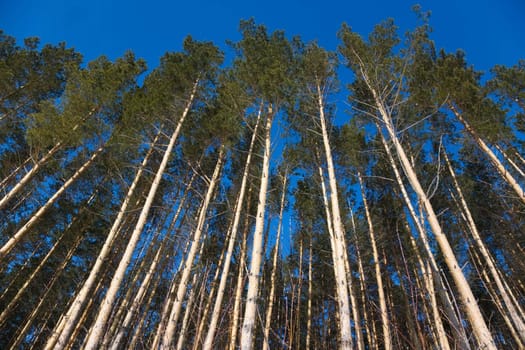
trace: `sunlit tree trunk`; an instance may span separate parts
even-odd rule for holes
[[[272,107],[270,105],[268,112],[266,123],[264,130],[264,150],[263,161],[260,180],[261,179],[259,191],[258,202],[252,248],[251,261],[248,276],[248,288],[242,329],[241,334],[241,350],[250,350],[252,347],[257,309],[257,302],[259,287],[259,278],[262,259],[264,253],[263,248],[263,231],[265,219],[266,200],[269,176],[270,151],[271,143],[270,137],[273,117]]]
[[[25,323],[18,332],[17,336],[11,344],[11,349],[15,349],[19,348],[20,344],[24,339],[27,335],[26,333],[34,321],[40,310],[45,301],[47,301],[47,297],[51,290],[53,289],[54,285],[70,261],[82,240],[81,236],[76,239],[74,243],[68,251],[65,258],[62,262],[54,272],[53,276],[46,286],[45,291],[40,298],[39,302],[32,310],[30,314],[26,319]]]
[[[232,314],[231,328],[230,335],[229,350],[235,350],[236,348],[237,338],[241,308],[242,296],[245,284],[244,269],[247,267],[245,262],[247,253],[247,242],[249,227],[249,214],[250,210],[249,205],[246,211],[243,234],[240,252],[238,269],[234,301],[234,306]],[[249,200],[251,196],[251,188],[250,186],[248,198]],[[248,199],[248,203],[251,203]]]
[[[277,271],[277,264],[279,252],[279,246],[282,227],[283,214],[286,195],[287,172],[282,177],[282,191],[280,204],[279,219],[278,225],[272,265],[272,271],[270,279],[270,292],[269,296],[264,329],[264,335],[263,350],[269,350],[269,337],[271,325],[272,316],[275,294],[275,282]]]
[[[153,238],[156,230],[154,227],[150,227],[143,235],[145,236],[144,240],[145,244],[142,244],[140,251],[135,252],[134,256],[135,258],[128,268],[128,276],[122,283],[122,290],[126,292],[120,293],[113,305],[110,316],[106,322],[107,326],[99,345],[100,348],[107,349],[110,345],[114,335],[120,327],[123,320],[131,304],[136,291],[136,287],[139,283],[139,280],[149,261],[146,255],[148,250],[154,245]],[[151,221],[156,221],[154,217]],[[91,328],[88,333],[91,332]]]
[[[152,204],[172,151],[181,129],[184,121],[190,109],[193,102],[198,84],[198,79],[195,83],[187,104],[171,137],[154,179],[134,230],[108,290],[102,304],[91,333],[89,334],[85,348],[87,350],[95,350],[103,334],[105,326],[118,291],[127,268],[132,259],[132,255],[148,216]]]
[[[509,164],[513,167],[515,171],[521,175],[523,177],[525,177],[525,172],[517,165],[515,161],[511,159],[505,150],[497,144],[494,145],[494,146],[500,153]]]
[[[228,246],[222,271],[216,298],[207,334],[203,346],[203,350],[209,350],[212,348],[215,335],[216,329],[220,314],[222,302],[224,295],[234,248],[241,215],[244,204],[244,199],[246,191],[247,183],[254,145],[257,137],[257,132],[260,121],[262,110],[262,106],[261,104],[251,139],[245,164],[239,192],[235,206],[235,211],[231,228],[228,240]]]
[[[306,339],[306,350],[311,350],[311,340],[312,334],[311,336],[312,320],[312,305],[313,283],[312,279],[313,277],[312,262],[313,258],[312,256],[313,252],[312,245],[312,237],[310,237],[309,244],[309,249],[308,272],[308,291],[307,312],[307,316]]]
[[[336,279],[336,284],[339,312],[339,322],[341,341],[341,349],[351,349],[353,345],[351,330],[350,307],[348,293],[348,283],[345,268],[345,252],[346,247],[344,242],[345,232],[342,223],[340,211],[335,172],[326,123],[324,101],[321,86],[317,83],[317,101],[323,141],[324,153],[326,159],[330,194],[330,203],[335,242],[335,256],[334,265],[337,270]]]
[[[203,344],[201,344],[202,335],[203,331],[208,319],[208,315],[210,311],[212,302],[213,302],[215,296],[215,292],[217,288],[217,282],[225,260],[227,246],[225,244],[222,249],[214,276],[211,282],[211,288],[206,299],[206,303],[201,319],[199,323],[198,329],[194,339],[193,350],[197,350],[200,346],[202,348]],[[231,233],[231,227],[226,231]]]
[[[394,127],[392,119],[380,95],[372,85],[367,74],[368,74],[361,61],[361,68],[360,73],[374,100],[375,106],[393,144],[407,178],[418,198],[421,202],[427,214],[427,219],[442,253],[445,261],[454,280],[459,293],[462,305],[465,310],[473,331],[479,344],[480,348],[494,350],[496,349],[492,336],[484,319],[478,304],[448,240],[442,229],[434,209],[420,183],[416,173],[408,158],[404,149],[400,142]]]
[[[168,321],[171,308],[175,294],[177,285],[175,278],[173,278],[168,292],[165,299],[160,318],[151,347],[153,349],[158,349],[161,342]],[[184,263],[185,256],[186,256],[189,250],[191,242],[191,237],[186,237],[185,247],[182,254],[181,253],[180,261],[177,268],[174,270],[173,275],[175,277],[182,267]],[[202,245],[199,255],[201,255],[203,247]]]
[[[152,283],[152,287],[149,292],[148,298],[144,304],[145,306],[144,311],[140,314],[138,319],[136,322],[136,326],[133,330],[133,333],[128,345],[128,349],[134,349],[138,348],[137,343],[140,343],[142,347],[146,347],[146,340],[144,336],[144,328],[148,329],[148,321],[152,321],[148,316],[153,304],[152,302],[156,295],[158,288],[156,288],[160,283],[162,276],[161,274],[158,274],[156,278]]]
[[[170,314],[161,346],[162,349],[169,349],[172,345],[174,335],[179,316],[191,271],[197,251],[200,245],[201,237],[206,219],[207,210],[215,190],[216,185],[219,179],[219,175],[224,161],[224,146],[221,146],[215,168],[212,176],[209,182],[207,191],[199,212],[197,220],[197,225],[193,234],[190,249],[184,263],[182,274],[178,285],[175,299]]]
[[[463,125],[465,129],[472,137],[481,150],[488,156],[491,162],[496,168],[497,170],[504,179],[513,189],[516,193],[518,197],[521,201],[525,203],[525,193],[518,182],[512,175],[503,165],[494,153],[481,137],[477,133],[472,127],[463,117],[459,111],[451,104],[449,104],[449,107],[452,111],[456,117]]]
[[[100,146],[84,164],[59,188],[37,212],[33,214],[29,220],[0,248],[0,262],[8,254],[19,241],[23,238],[39,219],[41,219],[46,212],[69,187],[90,167],[97,157],[101,154],[104,149],[104,145]]]
[[[4,308],[0,315],[0,326],[6,321],[7,317],[12,309],[17,305],[20,299],[29,286],[31,285],[35,278],[42,270],[46,264],[53,255],[57,249],[63,242],[68,236],[68,232],[72,226],[77,220],[81,213],[84,211],[85,207],[79,211],[79,212],[63,231],[60,236],[48,252],[29,276],[25,280],[21,287],[20,285],[15,295]],[[86,202],[88,204],[93,200],[98,192],[96,189],[91,196]],[[9,287],[4,290],[3,297],[7,292]]]
[[[59,142],[53,147],[41,158],[36,162],[33,166],[10,190],[0,201],[0,210],[4,208],[11,199],[31,180],[38,171],[57,151],[61,149],[62,144]]]
[[[451,175],[455,189],[458,195],[462,210],[468,225],[474,242],[479,251],[480,252],[484,262],[488,268],[492,279],[495,283],[498,291],[498,294],[501,298],[516,330],[516,333],[520,335],[521,342],[525,342],[525,328],[523,312],[515,308],[510,296],[511,291],[508,291],[503,284],[500,274],[492,256],[486,247],[480,235],[469,208],[464,197],[460,186],[457,180],[455,172],[451,165],[446,152],[443,152],[444,157],[449,171]]]
[[[115,237],[127,211],[128,206],[147,163],[153,151],[155,145],[158,139],[158,134],[138,169],[133,181],[129,188],[118,213],[107,236],[104,244],[87,278],[82,287],[75,297],[71,305],[65,314],[64,314],[46,343],[46,350],[54,349],[58,350],[63,348],[71,334],[75,326],[79,316],[91,290],[96,281],[99,276],[100,271],[103,265],[106,261],[111,250]]]
[[[193,286],[189,292],[189,297],[186,306],[177,342],[176,349],[179,350],[183,349],[186,339],[186,335],[188,328],[189,321],[194,309],[193,305],[197,294],[197,290],[196,286],[198,285],[198,280],[199,274],[194,274],[191,284]]]
[[[363,316],[365,331],[369,348],[377,349],[377,344],[372,336],[376,332],[372,332],[371,325],[373,326],[373,322],[368,314],[368,310],[366,300],[366,275],[365,277],[362,261],[359,247],[356,227],[354,215],[352,209],[350,209],[351,213],[351,220],[354,236],[354,242],[358,267],[359,279],[359,288],[361,300],[360,299],[360,304],[363,310]]]
[[[302,320],[301,313],[302,289],[303,277],[303,267],[304,245],[304,240],[301,239],[299,249],[299,262],[298,281],[297,300],[295,314],[295,340],[299,347],[301,344],[301,334],[302,336],[301,327]],[[290,342],[290,347],[292,347],[294,343]]]
[[[139,309],[145,294],[149,286],[150,282],[156,271],[162,256],[165,253],[164,248],[165,239],[160,243],[160,247],[157,247],[157,251],[139,287],[133,300],[129,306],[125,317],[123,321],[119,322],[118,331],[114,337],[110,347],[111,350],[118,350],[123,337],[130,327],[132,321]]]
[[[14,169],[5,177],[4,177],[0,183],[0,191],[4,189],[4,188],[10,181],[12,179],[24,168],[26,167],[26,165],[30,163],[32,159],[32,156],[29,156],[25,161]]]
[[[0,200],[0,210],[3,209],[8,202],[10,200],[29,182],[43,165],[58,151],[62,149],[63,143],[59,141],[43,156],[39,159],[27,173],[20,179],[16,185],[12,187],[10,191]],[[84,120],[91,116],[96,111],[93,109]],[[74,131],[81,125],[77,124],[71,129]],[[17,168],[14,173],[16,174],[16,171],[20,168]],[[26,161],[22,166],[28,162]],[[4,183],[5,179],[1,182]]]
[[[372,248],[377,287],[379,296],[380,311],[381,315],[384,346],[386,350],[392,349],[392,342],[390,324],[384,291],[382,275],[381,274],[381,270],[377,247],[373,225],[367,202],[362,176],[358,171],[358,178],[361,190],[361,194],[365,211],[366,218],[368,225],[370,240]]]
[[[441,348],[445,350],[451,349],[450,347],[437,306],[432,280],[432,275],[439,273],[433,254],[428,244],[427,234],[420,219],[418,217],[413,206],[402,179],[398,167],[390,149],[382,133],[380,137],[400,190],[406,206],[416,227],[418,233],[426,248],[427,254],[435,271],[427,270],[426,266],[420,256],[418,248],[412,235],[409,236],[418,259],[419,265],[423,275],[424,285],[427,289],[427,293],[430,299],[432,308],[433,326],[436,330],[436,334]],[[466,344],[468,343],[461,333],[459,338]],[[407,233],[410,232],[407,221]],[[455,326],[459,326],[459,323],[455,323]],[[439,288],[444,288],[441,284]],[[379,130],[379,124],[376,125]],[[453,322],[452,318],[450,321]]]
[[[352,281],[352,272],[350,266],[350,262],[348,256],[348,250],[346,249],[344,250],[345,256],[345,267],[349,290],[350,301],[352,310],[352,314],[354,321],[354,326],[356,337],[357,346],[357,350],[364,350],[365,348],[361,324],[361,318],[359,313],[357,297],[355,291],[355,287]],[[346,239],[344,245],[347,246]]]

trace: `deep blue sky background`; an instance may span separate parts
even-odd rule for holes
[[[144,1],[130,0],[93,0],[89,1],[63,0],[0,0],[0,28],[20,40],[27,36],[39,36],[43,43],[56,43],[63,41],[83,54],[86,60],[92,60],[103,53],[113,59],[131,49],[138,56],[146,59],[150,68],[157,65],[160,56],[167,51],[179,50],[184,37],[189,34],[200,40],[210,40],[223,47],[226,39],[236,40],[240,37],[237,31],[239,20],[254,17],[258,23],[265,24],[270,30],[283,29],[290,36],[299,34],[306,40],[316,40],[327,49],[335,49],[338,44],[336,34],[342,22],[347,22],[354,30],[367,35],[375,24],[388,17],[393,17],[403,32],[414,27],[416,19],[410,8],[418,1],[366,0],[362,1],[310,0],[223,1],[197,0],[173,1],[155,0]],[[519,58],[525,58],[525,0],[421,0],[422,9],[432,11],[431,24],[434,29],[433,37],[438,46],[450,51],[460,48],[466,51],[468,60],[478,69],[486,71],[495,64],[514,65]]]

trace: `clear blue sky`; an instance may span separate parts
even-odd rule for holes
[[[39,36],[43,43],[56,43],[63,41],[75,48],[88,60],[104,54],[114,59],[130,49],[138,56],[146,59],[149,67],[154,67],[164,52],[179,50],[184,37],[189,34],[200,40],[210,40],[223,47],[226,39],[238,40],[238,20],[254,17],[258,23],[265,24],[270,30],[283,29],[289,35],[300,35],[306,40],[317,39],[321,45],[328,49],[336,49],[337,43],[336,34],[342,22],[346,22],[355,30],[366,35],[375,24],[388,17],[393,17],[403,32],[414,27],[415,17],[410,9],[416,1],[369,0],[361,1],[309,0],[223,1],[197,0],[175,1],[151,0],[147,1],[99,0],[84,1],[68,0],[0,0],[0,27],[8,34],[20,39],[29,36]],[[486,71],[495,64],[513,65],[520,58],[525,58],[525,0],[429,0],[419,2],[425,10],[432,10],[431,24],[434,28],[433,37],[439,47],[452,51],[460,48],[466,51],[468,60],[478,69]]]

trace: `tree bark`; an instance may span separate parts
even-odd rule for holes
[[[29,182],[38,171],[55,153],[61,149],[63,145],[62,141],[58,141],[42,158],[40,158],[33,166],[20,180],[0,201],[0,210],[3,209],[8,202],[10,200]],[[94,107],[88,114],[88,115],[83,118],[82,122],[93,115],[97,111]],[[75,125],[72,129],[72,131],[77,130],[81,123]],[[22,164],[23,167],[27,162],[27,161]],[[16,173],[19,169],[18,167],[14,173]],[[4,183],[5,179],[1,182]]]
[[[459,200],[474,242],[482,256],[484,262],[488,267],[491,276],[496,285],[499,294],[516,329],[516,333],[520,335],[521,342],[525,342],[525,325],[523,319],[523,314],[516,309],[509,295],[510,291],[506,289],[501,278],[493,258],[489,251],[486,247],[480,235],[475,222],[458,183],[455,172],[450,163],[447,153],[444,151],[443,153],[448,169],[453,181],[454,186],[459,197]]]
[[[228,350],[235,350],[238,331],[241,308],[242,295],[245,283],[244,272],[246,265],[245,261],[247,253],[247,242],[249,227],[249,216],[250,208],[251,186],[248,195],[248,207],[246,211],[243,234],[240,253],[237,278],[234,301],[234,307],[232,315],[231,330]]]
[[[221,274],[220,281],[208,330],[203,346],[203,350],[209,350],[212,348],[219,316],[228,278],[229,270],[238,230],[241,215],[244,203],[244,198],[246,190],[253,149],[257,136],[257,132],[260,121],[262,110],[262,105],[260,107],[250,143],[244,169],[239,192],[235,206],[235,211],[231,230],[228,241],[228,246],[226,254],[224,266]]]
[[[131,261],[132,255],[146,221],[152,204],[172,151],[184,121],[193,103],[199,81],[197,80],[195,83],[187,104],[170,139],[168,146],[165,152],[154,179],[134,230],[107,292],[91,332],[88,337],[85,350],[95,350],[103,334],[105,326],[118,291],[127,268]]]
[[[335,242],[335,256],[334,265],[337,270],[336,279],[336,284],[339,312],[340,348],[349,350],[353,347],[353,343],[351,331],[351,326],[350,309],[348,291],[348,283],[345,270],[345,252],[346,247],[344,243],[345,239],[345,231],[342,225],[334,166],[331,151],[326,124],[326,120],[324,112],[324,101],[320,85],[317,83],[317,100],[319,112],[325,157],[326,158],[329,184],[331,211]]]
[[[454,280],[459,292],[462,304],[467,314],[468,319],[481,349],[486,349],[495,350],[496,348],[491,334],[485,321],[470,287],[461,269],[450,244],[441,227],[428,197],[424,191],[414,170],[397,136],[390,116],[383,104],[379,96],[365,76],[365,81],[369,88],[374,98],[375,103],[378,110],[399,158],[408,180],[422,203],[427,213],[429,224],[433,231],[446,263]]]
[[[271,326],[271,322],[273,309],[273,301],[275,297],[275,283],[278,257],[279,253],[279,249],[280,237],[282,229],[282,224],[283,214],[286,195],[287,172],[283,176],[283,181],[282,185],[283,187],[281,196],[278,227],[277,232],[272,265],[272,270],[270,282],[270,292],[269,296],[264,329],[264,333],[263,350],[269,350],[269,335]]]
[[[449,107],[452,111],[456,117],[463,125],[465,129],[471,136],[479,147],[489,158],[491,162],[496,168],[497,170],[504,179],[513,189],[516,193],[519,199],[525,204],[525,193],[518,182],[512,175],[503,165],[494,153],[472,127],[463,117],[455,107],[451,104],[449,104]]]
[[[2,261],[5,257],[33,226],[56,201],[91,165],[104,149],[104,145],[100,146],[84,164],[61,186],[35,214],[7,241],[0,249],[0,261]]]
[[[253,340],[255,325],[255,318],[257,310],[257,300],[259,288],[259,280],[262,257],[264,253],[263,248],[263,233],[265,217],[266,200],[269,176],[270,150],[271,144],[270,138],[273,116],[272,106],[270,106],[268,112],[265,128],[263,164],[262,165],[261,181],[259,191],[255,228],[253,235],[253,242],[250,267],[248,277],[248,290],[241,336],[241,350],[251,350]]]
[[[68,311],[64,314],[46,343],[45,349],[49,350],[53,348],[57,350],[63,349],[74,328],[90,292],[98,277],[102,267],[108,256],[119,228],[127,211],[130,200],[134,193],[143,171],[152,153],[159,135],[157,135],[152,144],[148,152],[144,158],[136,174],[132,183],[129,188],[115,220],[114,221],[103,246],[90,272],[88,277],[77,294]]]
[[[358,171],[358,178],[360,186],[362,199],[369,231],[370,240],[372,248],[377,287],[379,296],[380,311],[382,323],[383,339],[384,343],[383,344],[385,350],[389,350],[392,349],[392,338],[390,328],[390,324],[384,291],[383,283],[379,258],[377,248],[374,230],[368,206],[362,176]]]
[[[170,349],[172,343],[184,296],[186,292],[188,282],[195,257],[200,244],[201,237],[206,219],[207,210],[210,202],[215,191],[215,187],[219,179],[219,175],[222,168],[224,157],[224,146],[221,146],[220,149],[217,162],[212,176],[209,182],[207,193],[199,210],[199,214],[197,219],[197,223],[188,255],[185,260],[181,278],[178,285],[175,299],[170,314],[161,346],[162,349]]]

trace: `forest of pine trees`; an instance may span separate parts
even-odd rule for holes
[[[167,52],[153,69],[130,52],[112,62],[104,56],[88,62],[67,45],[41,45],[36,37],[21,42],[0,30],[0,349],[450,349],[524,349],[525,340],[525,59],[510,67],[497,65],[489,72],[478,72],[469,64],[463,51],[447,52],[434,46],[427,14],[419,13],[420,26],[401,36],[392,19],[378,24],[366,38],[342,24],[336,53],[248,20],[240,22],[240,41],[228,43],[227,55],[214,43],[185,38],[181,52]]]

